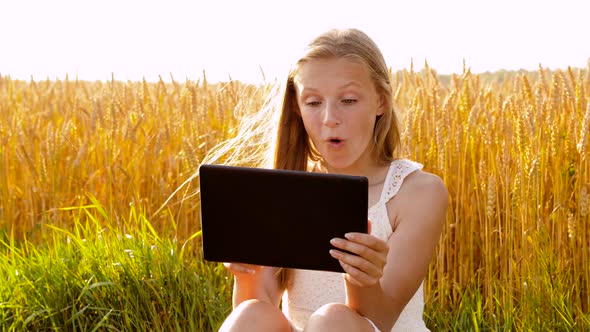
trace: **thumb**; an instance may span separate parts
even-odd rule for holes
[[[371,234],[372,226],[372,224],[370,220],[368,220],[368,229],[367,234]]]

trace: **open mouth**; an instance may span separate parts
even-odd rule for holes
[[[340,138],[336,137],[332,137],[327,139],[328,144],[333,147],[339,147],[343,144],[344,140]]]

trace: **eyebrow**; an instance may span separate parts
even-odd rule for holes
[[[345,84],[340,87],[341,89],[343,88],[347,88],[352,86],[361,87],[363,87],[360,84],[355,81],[351,81]]]
[[[345,89],[351,87],[361,87],[363,86],[355,81],[350,81],[338,87],[338,89]],[[304,88],[301,92],[306,91],[310,91],[314,92],[319,90],[318,89],[311,87],[304,87]]]

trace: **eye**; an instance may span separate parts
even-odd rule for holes
[[[308,101],[310,102],[306,102],[305,105],[308,106],[318,106],[322,103],[318,101]]]
[[[344,99],[343,98],[342,103],[347,104],[353,104],[357,102],[357,100],[355,99]]]

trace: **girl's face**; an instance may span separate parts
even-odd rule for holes
[[[297,101],[305,128],[314,145],[323,158],[330,172],[353,174],[365,173],[368,168],[376,164],[371,155],[374,128],[377,116],[383,114],[385,106],[383,100],[378,93],[367,69],[364,64],[347,59],[334,57],[334,58],[312,60],[301,65],[294,79]]]

